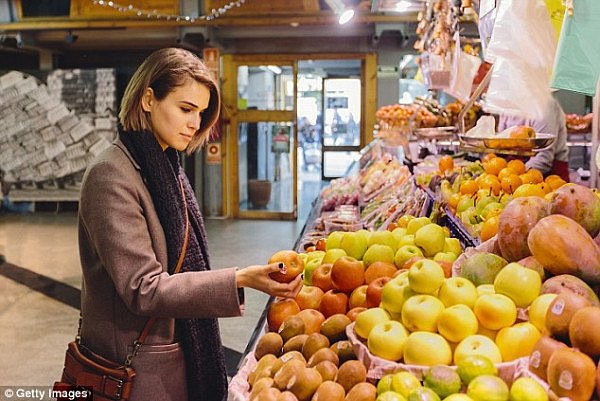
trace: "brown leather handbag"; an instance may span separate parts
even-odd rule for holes
[[[72,390],[77,389],[92,391],[93,397],[85,397],[97,401],[113,401],[128,400],[130,397],[132,384],[136,374],[131,364],[155,322],[156,318],[152,317],[148,319],[139,336],[133,343],[132,349],[123,364],[108,360],[80,344],[81,319],[80,315],[78,334],[75,340],[69,343],[66,353],[63,371],[61,380],[54,383],[53,393],[58,401],[74,400]],[[180,182],[186,214],[185,237],[174,274],[178,273],[181,269],[188,243],[189,231],[189,220],[185,195],[182,182]]]

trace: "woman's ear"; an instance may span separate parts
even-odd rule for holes
[[[149,112],[151,111],[152,103],[154,100],[153,89],[149,87],[147,87],[142,96],[141,102],[142,108],[145,112]]]

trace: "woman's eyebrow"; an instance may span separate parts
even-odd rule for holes
[[[184,101],[186,100],[180,102],[185,103],[194,108],[198,108],[198,106],[191,102],[187,101]]]

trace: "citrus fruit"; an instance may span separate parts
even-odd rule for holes
[[[479,188],[479,187],[475,181],[471,179],[463,181],[460,185],[460,193],[464,195],[470,195],[476,193]]]
[[[493,153],[488,153],[481,158],[482,162],[486,162],[496,157],[498,157]]]
[[[461,393],[455,393],[457,394],[453,394],[445,398],[443,401],[474,401],[468,395]]]
[[[512,385],[510,391],[510,397],[511,401],[548,401],[548,395],[542,385],[541,385],[532,378],[527,377],[523,377],[516,380]]]
[[[484,164],[484,170],[489,174],[495,175],[497,176],[501,170],[507,166],[507,164],[506,160],[500,157],[494,157],[496,158],[492,158]]]
[[[431,389],[426,387],[419,387],[412,391],[407,398],[407,401],[441,401],[440,397]]]
[[[514,173],[518,175],[522,174],[526,172],[526,168],[525,164],[522,160],[516,159],[514,159],[507,162],[507,168],[513,171]]]
[[[409,394],[415,389],[422,386],[421,385],[420,381],[411,373],[407,371],[403,371],[392,374],[392,378],[391,385],[390,389],[400,394],[404,397],[408,397]]]
[[[394,374],[387,374],[380,379],[377,385],[377,393],[378,395],[391,390],[391,384]]]
[[[513,193],[513,198],[533,196],[544,198],[546,194],[542,188],[538,184],[525,183],[517,188]]]
[[[521,186],[523,182],[519,176],[513,173],[511,173],[501,179],[501,186],[503,191],[508,194],[513,194],[516,189],[520,186]]]
[[[454,168],[454,160],[451,156],[447,155],[445,155],[439,160],[438,165],[440,171],[443,175],[446,172],[452,171]]]
[[[453,369],[448,366],[438,365],[427,370],[424,376],[424,386],[433,390],[441,399],[460,391],[462,383],[458,373]]]
[[[497,375],[497,369],[490,359],[482,355],[471,355],[462,359],[457,362],[457,372],[462,381],[467,385],[475,378],[482,375]]]
[[[509,401],[509,390],[507,385],[500,377],[489,375],[480,375],[473,379],[469,384],[467,388],[467,395],[475,401]]]
[[[496,215],[490,216],[483,222],[480,234],[480,240],[485,241],[493,237],[497,233],[499,224],[499,217],[496,213]]]

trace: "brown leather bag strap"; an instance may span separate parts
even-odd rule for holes
[[[189,216],[184,188],[183,180],[180,178],[180,187],[183,199],[185,214],[185,228],[184,239],[177,264],[173,273],[176,274],[180,272],[188,245],[189,235]],[[138,338],[134,342],[132,351],[127,356],[124,364],[126,367],[130,366],[133,358],[138,352],[157,319],[156,317],[151,317],[146,322]]]

